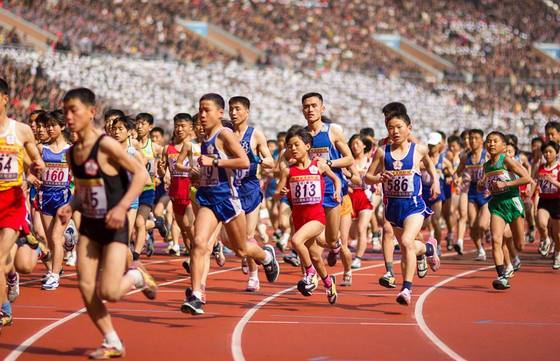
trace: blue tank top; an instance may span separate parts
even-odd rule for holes
[[[444,153],[441,153],[438,158],[438,160],[435,165],[436,171],[438,175],[438,179],[442,185],[444,181],[443,168]],[[425,169],[421,174],[422,184],[424,187],[431,186],[432,182],[431,176],[429,174]]]
[[[240,142],[248,157],[250,162],[249,168],[235,170],[235,184],[239,189],[239,193],[243,195],[254,192],[260,188],[260,184],[257,177],[258,163],[258,158],[251,148],[251,141],[254,130],[252,127],[248,127],[245,132]]]
[[[42,185],[39,191],[42,193],[57,192],[63,190],[70,190],[70,169],[66,159],[68,150],[70,149],[70,145],[66,144],[60,152],[56,153],[52,151],[48,145],[43,145],[41,155],[45,165],[45,169],[42,175]]]
[[[204,204],[217,204],[231,198],[238,198],[238,190],[234,183],[234,173],[233,169],[229,169],[212,166],[201,167],[200,172],[200,186],[198,189],[197,196],[204,200]],[[219,135],[222,131],[231,131],[225,127],[216,132],[212,137],[204,141],[201,146],[201,155],[205,155],[217,159],[228,159],[227,155],[217,147],[216,142]]]
[[[477,163],[473,163],[472,157],[472,153],[470,151],[467,155],[465,163],[465,170],[469,173],[471,180],[469,186],[469,194],[476,194],[474,193],[480,194],[485,193],[477,191],[477,185],[478,181],[482,179],[484,175],[484,164],[486,161],[486,151],[484,148],[481,153],[481,157]]]
[[[341,154],[340,153],[331,141],[329,136],[331,124],[323,124],[322,128],[313,138],[312,147],[309,153],[311,158],[320,157],[326,160],[335,160],[341,158]],[[343,172],[341,168],[332,168],[332,170],[339,178],[341,182],[343,195],[348,194],[348,184],[346,178],[343,176]],[[324,175],[325,183],[325,196],[330,196],[334,194],[334,184],[330,178]]]
[[[422,194],[422,185],[420,172],[414,168],[415,143],[410,143],[408,152],[404,158],[399,160],[395,159],[391,154],[391,147],[389,144],[385,145],[384,166],[384,170],[391,172],[393,178],[387,182],[383,183],[383,195],[389,198],[408,198],[417,197]]]

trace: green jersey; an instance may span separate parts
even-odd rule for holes
[[[509,182],[515,179],[516,175],[511,173],[505,166],[504,162],[507,155],[501,154],[496,163],[493,165],[491,159],[484,164],[484,171],[486,178],[486,186],[491,194],[493,200],[497,201],[519,197],[519,187],[506,187],[502,189],[498,189],[495,185],[495,182],[500,181],[505,182]]]

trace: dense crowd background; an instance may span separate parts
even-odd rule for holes
[[[97,58],[112,61],[108,56],[125,56],[136,66],[148,59],[184,67],[197,66],[196,71],[208,71],[215,64],[235,64],[236,70],[242,69],[235,58],[221,52],[175,23],[176,17],[210,22],[243,39],[265,52],[266,57],[259,61],[260,69],[251,72],[287,72],[293,78],[302,73],[311,78],[357,76],[367,85],[370,79],[389,78],[401,85],[434,95],[436,108],[438,96],[442,97],[440,107],[454,106],[463,116],[452,120],[457,123],[469,117],[485,119],[483,123],[526,128],[529,136],[544,117],[538,110],[541,103],[556,99],[560,85],[560,65],[539,55],[532,47],[533,42],[560,42],[560,14],[540,0],[459,0],[451,2],[440,0],[411,1],[404,0],[288,1],[227,1],[188,1],[88,0],[79,2],[64,0],[0,0],[0,6],[56,34],[59,39],[55,49],[83,55],[106,54]],[[30,62],[4,55],[1,74],[15,68],[19,73],[11,78],[25,86],[38,84],[38,89],[17,96],[23,97],[18,114],[58,99],[60,90],[68,81],[62,83],[56,70],[46,75],[45,60],[38,58]],[[426,82],[418,69],[376,43],[372,36],[378,33],[397,33],[454,63],[457,68],[447,72],[443,82]],[[1,44],[16,44],[21,43],[12,29],[3,29],[0,33]],[[368,120],[370,114],[347,114],[333,110],[332,117],[350,117],[356,122]],[[111,102],[118,101],[108,85],[106,92],[99,93]],[[394,94],[405,103],[411,103],[406,92]],[[166,92],[175,86],[157,85]],[[160,115],[167,118],[169,110],[161,109]],[[239,76],[237,82],[252,82]],[[187,75],[182,81],[191,82]],[[348,88],[345,93],[357,92]],[[171,109],[175,105],[162,106]]]

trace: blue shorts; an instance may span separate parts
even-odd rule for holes
[[[241,202],[240,198],[227,198],[221,202],[217,203],[209,203],[205,198],[200,196],[197,194],[196,200],[201,207],[209,208],[213,212],[217,219],[221,222],[227,223],[232,220],[239,215],[244,212]]]
[[[291,206],[290,202],[288,198],[289,197],[283,196],[285,197],[280,198],[280,203],[283,203],[289,206]]]
[[[130,205],[129,209],[138,209],[139,207],[139,198],[134,199]]]
[[[452,184],[446,184],[448,183],[444,182],[442,191],[444,195],[445,199],[446,200],[452,198],[451,185]]]
[[[165,189],[165,185],[162,180],[162,182],[156,187],[155,191],[155,195],[154,204],[157,204],[161,198],[162,197],[167,194],[166,190]]]
[[[151,208],[153,207],[155,198],[155,191],[154,189],[150,189],[142,192],[139,197],[139,205],[143,205],[147,206]]]
[[[419,214],[423,215],[426,218],[430,216],[433,212],[429,207],[427,207],[422,197],[412,197],[410,198],[388,198],[385,205],[385,217],[387,221],[389,221],[392,226],[399,228],[403,228],[405,219],[412,215]]]
[[[39,199],[38,206],[41,213],[51,216],[55,216],[58,209],[71,201],[72,197],[69,189],[60,189],[60,190],[45,192],[39,192],[38,195]]]
[[[336,201],[334,198],[334,194],[326,194],[324,195],[323,206],[325,208],[333,208],[338,206],[342,203]]]
[[[484,197],[484,193],[477,192],[473,193],[469,192],[468,195],[468,202],[473,203],[474,203],[480,208],[489,202],[490,198],[491,197]]]
[[[444,194],[443,193],[443,189],[439,188],[441,189],[441,193],[440,194],[437,198],[432,200],[431,197],[430,186],[424,186],[423,184],[422,189],[422,197],[424,201],[428,207],[431,207],[436,203],[440,201],[444,201],[446,199]]]
[[[268,199],[273,197],[276,189],[277,181],[274,179],[268,183],[268,184],[265,190],[265,197]]]
[[[263,199],[263,193],[259,190],[261,189],[257,189],[253,192],[249,192],[245,194],[239,194],[239,198],[244,212],[248,214],[252,212],[259,207]]]

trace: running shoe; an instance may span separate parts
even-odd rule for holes
[[[486,253],[484,249],[482,248],[480,248],[477,253],[477,254],[474,259],[476,261],[486,261]]]
[[[114,347],[111,347],[107,345],[103,344],[103,345],[91,353],[89,355],[89,359],[99,360],[115,358],[120,358],[125,356],[125,352],[124,347],[120,350]]]
[[[53,291],[51,290],[56,290],[59,286],[59,281],[60,277],[59,275],[54,273],[50,273],[49,277],[46,280],[44,284],[43,282],[42,289],[44,290]]]
[[[555,255],[553,264],[552,268],[555,270],[556,270],[560,269],[560,252],[557,251]]]
[[[53,273],[50,271],[49,270],[46,274],[45,273],[41,279],[41,283],[44,284],[45,284],[51,275]]]
[[[276,256],[275,252],[274,247],[268,244],[264,246],[263,245],[263,250],[271,255],[272,259],[272,261],[268,264],[263,266],[268,282],[274,282],[278,279],[280,271],[280,269]]]
[[[337,261],[337,257],[339,253],[341,248],[341,244],[340,241],[337,241],[335,245],[335,248],[329,249],[329,251],[327,257],[327,263],[330,267],[334,267],[336,265]]]
[[[72,251],[75,247],[78,241],[78,232],[73,221],[71,220],[66,228],[64,232],[64,239],[65,241],[63,246],[66,251]]]
[[[532,231],[529,231],[526,235],[526,241],[529,243],[534,243],[535,239],[534,235]]]
[[[330,275],[331,282],[331,286],[326,288],[326,293],[329,304],[333,305],[336,303],[337,299],[336,280],[335,276],[334,275]]]
[[[71,251],[69,256],[65,263],[68,266],[75,267],[76,265],[77,259],[77,255],[75,250]]]
[[[182,304],[181,308],[181,312],[185,313],[189,313],[192,315],[200,315],[204,314],[204,308],[203,310],[204,303],[199,298],[194,295],[192,295]]]
[[[191,273],[190,264],[190,257],[187,257],[182,263],[182,267],[183,267],[187,274],[189,274]]]
[[[520,261],[519,257],[514,257],[512,261],[513,270],[516,272],[520,270],[521,266],[521,259]]]
[[[169,253],[172,255],[180,257],[181,256],[181,252],[180,245],[178,243],[174,243],[170,248]]]
[[[513,277],[515,272],[512,264],[509,264],[506,268],[505,273],[505,277],[509,279]]]
[[[154,224],[161,236],[162,237],[165,239],[166,238],[168,234],[168,230],[163,217],[155,217]]]
[[[298,282],[297,287],[298,290],[302,295],[307,297],[312,295],[313,291],[318,287],[318,278],[317,273],[309,273],[304,276],[303,279]]]
[[[405,288],[398,294],[396,299],[397,303],[407,306],[410,304],[411,300],[412,293],[409,289]]]
[[[11,314],[3,313],[5,312],[0,312],[1,326],[11,326],[13,323],[13,318]]]
[[[485,242],[489,244],[493,243],[492,242],[492,235],[490,230],[487,230],[485,233]]]
[[[299,257],[295,251],[292,251],[292,253],[283,257],[284,262],[289,264],[293,266],[294,267],[300,267],[301,263]]]
[[[186,300],[188,300],[193,294],[192,289],[191,287],[187,287],[185,291]],[[206,304],[206,293],[203,286],[201,293],[201,297],[200,299],[203,304]]]
[[[8,294],[8,300],[13,303],[19,295],[20,293],[19,283],[20,281],[19,275],[16,271],[15,276],[16,277],[10,278],[12,277],[7,277]]]
[[[249,268],[248,261],[246,257],[243,257],[241,260],[241,269],[243,274],[247,275],[249,272]]]
[[[540,253],[542,257],[546,257],[550,251],[551,245],[552,243],[550,239],[548,238],[546,239],[541,241],[539,247],[539,253]]]
[[[437,248],[437,253],[438,257],[441,257],[442,255],[442,251],[441,244],[438,243]]]
[[[348,287],[352,285],[352,274],[350,273],[344,273],[343,278],[343,280],[341,284],[342,287]]]
[[[458,253],[457,254],[462,256],[464,254],[463,251],[463,241],[462,239],[458,239],[456,243],[453,246],[454,250]]]
[[[396,280],[394,276],[391,272],[387,272],[380,278],[379,279],[379,284],[384,287],[389,288],[395,288],[397,287]]]
[[[260,282],[258,278],[257,279],[249,278],[247,283],[246,292],[256,292],[260,290]]]
[[[353,269],[357,269],[361,268],[361,259],[357,257],[352,261],[351,268]]]
[[[382,250],[382,245],[380,239],[376,237],[377,238],[373,238],[372,243],[372,248],[373,252],[381,252]]]
[[[419,278],[423,278],[427,275],[428,271],[427,259],[425,255],[423,255],[419,257],[421,258],[417,258],[417,274]]]
[[[147,232],[146,241],[146,253],[147,257],[151,257],[154,253],[155,252],[154,241],[153,237],[152,230],[151,230]]]
[[[225,264],[226,259],[225,258],[223,250],[223,244],[220,240],[214,245],[212,252],[212,254],[216,262],[216,263],[219,267],[223,267]]]
[[[440,266],[440,260],[439,256],[437,252],[438,248],[438,243],[436,239],[434,238],[429,238],[427,242],[428,243],[432,245],[434,249],[434,254],[431,256],[427,257],[427,261],[430,266],[431,270],[435,272],[439,270]]]
[[[499,277],[492,282],[492,285],[494,289],[499,290],[504,290],[510,288],[510,286],[508,278],[505,276],[501,276],[503,277]]]
[[[136,262],[133,267],[141,273],[143,281],[142,292],[148,299],[153,300],[156,298],[158,286],[152,276],[151,276],[140,262]],[[141,287],[136,287],[139,288]]]
[[[276,246],[281,252],[285,252],[285,251],[287,247],[287,240],[284,239],[283,234],[276,242]]]
[[[453,244],[453,235],[450,233],[449,232],[446,236],[445,241],[446,239],[446,247],[447,251],[452,251],[454,249]]]

